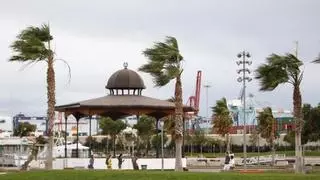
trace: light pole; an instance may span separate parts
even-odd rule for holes
[[[163,143],[164,139],[163,141],[164,137],[163,139],[164,134],[163,129],[164,131],[164,121],[162,120],[160,121],[161,129],[161,171],[164,171],[164,149],[163,145],[164,147],[164,141]]]
[[[209,96],[208,89],[212,86],[208,84],[207,84],[203,86],[206,90],[206,120],[208,124],[208,122],[209,116],[208,118],[209,114],[208,116],[208,110],[209,109],[208,105],[209,107],[208,102],[208,98],[209,100],[208,94]],[[209,133],[209,130],[208,131]]]
[[[246,138],[246,81],[250,82],[253,79],[249,77],[247,77],[247,73],[250,74],[251,72],[247,67],[246,69],[246,64],[249,65],[253,64],[252,63],[252,61],[247,61],[246,58],[250,58],[251,57],[249,53],[245,51],[244,51],[240,53],[236,56],[240,59],[241,57],[242,59],[236,62],[239,67],[242,63],[242,68],[237,71],[238,74],[242,74],[242,78],[241,76],[237,78],[238,83],[239,82],[242,82],[243,88],[242,101],[243,99],[243,123],[244,121],[243,128],[243,149],[244,165],[244,169],[246,169],[247,150],[246,145],[247,145]]]

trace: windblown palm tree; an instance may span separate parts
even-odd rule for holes
[[[222,98],[221,100],[217,100],[216,102],[216,106],[212,107],[213,115],[214,113],[213,125],[213,129],[219,134],[226,138],[227,150],[229,153],[230,149],[230,144],[229,135],[230,127],[231,129],[233,122],[230,113],[230,111],[228,110],[226,98]]]
[[[300,68],[303,64],[297,57],[291,54],[287,54],[282,56],[276,54],[272,54],[267,58],[267,62],[259,66],[256,71],[256,77],[254,77],[260,81],[260,91],[272,91],[276,88],[281,84],[290,83],[293,87],[293,102],[295,123],[296,129],[295,133],[296,137],[295,136],[296,160],[296,172],[302,172],[302,159],[301,138],[301,134],[303,125],[302,116],[302,103],[300,87],[301,82],[303,78],[303,71],[300,70]]]
[[[143,54],[148,58],[148,62],[140,67],[139,70],[150,74],[153,78],[155,86],[160,87],[167,85],[171,80],[176,80],[175,87],[175,133],[176,155],[175,171],[182,171],[182,149],[183,127],[183,115],[182,92],[181,75],[183,71],[181,63],[183,59],[182,55],[180,53],[177,40],[173,37],[167,36],[164,42],[156,42],[152,48],[148,48],[143,51]]]
[[[43,62],[47,63],[47,103],[48,107],[47,111],[48,123],[48,132],[49,140],[48,155],[46,164],[46,168],[51,169],[52,167],[52,150],[53,142],[52,127],[54,120],[54,109],[56,101],[55,96],[55,81],[54,60],[54,53],[51,47],[51,41],[53,40],[53,36],[50,33],[50,29],[48,24],[44,24],[40,27],[36,27],[32,26],[25,29],[21,31],[16,40],[12,43],[11,47],[14,51],[14,55],[8,60],[11,62],[21,62],[26,63],[26,65],[34,64],[39,62]]]

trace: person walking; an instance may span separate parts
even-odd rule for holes
[[[106,163],[105,161],[107,168],[108,169],[112,169],[112,162],[111,155],[109,155],[106,159]]]
[[[122,168],[122,164],[124,161],[122,157],[122,152],[118,157],[118,169],[121,169]]]

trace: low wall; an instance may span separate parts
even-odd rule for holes
[[[55,159],[53,163],[53,169],[75,168],[87,168],[87,167],[89,163],[89,158],[69,158],[65,159],[61,158],[63,159]],[[140,169],[142,164],[143,165],[147,165],[147,169],[161,169],[161,158],[155,159],[154,157],[153,159],[149,158],[142,158],[137,160],[137,162]],[[94,161],[94,169],[106,169],[106,167],[105,163],[106,159],[104,158],[96,158]],[[175,167],[175,159],[173,158],[165,158],[164,161],[164,169],[174,169]],[[122,169],[133,169],[132,163],[131,159],[127,159],[123,158],[124,162],[122,164]],[[112,160],[112,169],[118,169],[118,161],[115,157]],[[186,165],[186,158],[182,158],[182,165],[185,169]]]

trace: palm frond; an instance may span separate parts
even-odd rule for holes
[[[52,53],[51,49],[48,48],[47,45],[53,38],[50,34],[49,26],[45,24],[40,27],[41,28],[32,26],[27,28],[20,33],[17,37],[17,40],[12,43],[10,47],[11,47],[15,54],[8,60],[11,61],[21,61],[23,62],[31,60],[35,61],[39,61],[47,59],[47,57],[51,55]]]
[[[68,64],[66,60],[62,59],[55,59],[55,61],[61,61],[62,62],[67,66],[68,70],[68,80],[67,84],[70,85],[71,79],[71,68],[69,64]]]
[[[301,71],[300,73],[300,68],[303,64],[302,62],[293,55],[291,54],[286,54],[285,56],[281,56],[276,54],[271,54],[267,59],[266,63],[259,66],[255,72],[256,73],[255,78],[259,80],[260,82],[260,90],[263,91],[271,91],[275,89],[278,85],[286,83],[290,83],[294,84],[298,81]]]
[[[173,79],[180,75],[182,71],[180,64],[183,59],[179,51],[178,46],[178,41],[173,37],[169,36],[162,42],[155,42],[153,46],[150,48],[145,49],[142,53],[148,60],[148,62],[140,67],[139,70],[140,71],[148,73],[153,77],[153,81],[156,86],[160,87],[165,85],[169,83]]]

